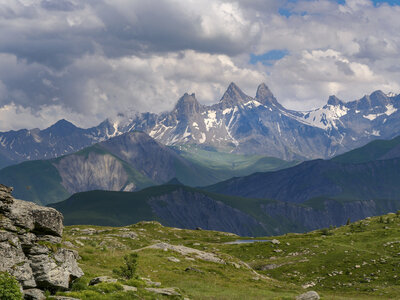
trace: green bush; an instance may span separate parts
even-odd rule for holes
[[[7,273],[4,272],[0,272],[0,299],[5,300],[19,300],[23,299],[22,293],[21,293],[19,284],[16,279]]]
[[[117,269],[114,269],[113,272],[117,275],[123,278],[128,279],[135,278],[136,276],[137,262],[138,254],[136,253],[130,253],[132,254],[125,255],[124,258],[125,264]]]

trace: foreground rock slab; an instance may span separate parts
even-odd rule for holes
[[[40,206],[33,203],[15,199],[11,196],[12,188],[0,184],[0,271],[6,271],[16,278],[19,282],[24,290],[27,299],[41,299],[40,289],[47,289],[52,291],[68,289],[71,281],[84,275],[77,263],[78,256],[77,251],[61,248],[61,238],[63,230],[63,215],[54,209]]]

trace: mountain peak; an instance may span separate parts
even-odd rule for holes
[[[274,106],[281,107],[281,106],[268,87],[265,83],[261,83],[258,87],[255,99],[259,102],[264,105],[268,105],[268,106],[272,105]]]
[[[343,101],[342,101],[334,95],[330,95],[327,104],[330,105],[335,106],[344,104]]]
[[[231,82],[223,96],[220,101],[220,102],[228,104],[229,106],[237,104],[242,102],[246,102],[252,99],[244,93],[234,82]]]
[[[70,122],[65,119],[61,119],[46,129],[72,129],[79,128],[74,125],[74,124]]]
[[[188,93],[185,93],[178,101],[175,107],[175,109],[178,113],[179,114],[183,114],[187,115],[188,114],[193,114],[199,112],[200,108],[200,104],[197,100],[194,93],[193,92],[190,96]]]
[[[174,185],[185,186],[175,177],[173,178],[166,183],[163,184],[165,185]]]

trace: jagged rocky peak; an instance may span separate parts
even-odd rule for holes
[[[238,104],[247,102],[251,100],[251,97],[250,97],[243,92],[235,83],[231,82],[221,99],[220,102],[221,103],[225,104],[227,106],[233,106]]]
[[[372,109],[378,107],[383,107],[389,103],[390,101],[386,94],[379,90],[376,91],[369,95],[364,96],[364,97],[357,101],[356,101],[358,109],[363,110]]]
[[[378,90],[374,92],[370,95],[371,104],[372,106],[387,105],[390,100],[387,95],[380,90]]]
[[[340,105],[344,105],[344,102],[342,101],[334,95],[330,95],[332,96],[329,96],[329,98],[327,102],[327,105],[337,106]]]
[[[0,184],[0,272],[8,272],[18,280],[28,300],[31,294],[40,295],[41,298],[32,298],[35,299],[45,299],[43,290],[55,291],[68,289],[72,280],[80,277],[84,274],[77,264],[78,255],[76,251],[59,247],[63,229],[63,218],[62,214],[53,208],[43,207],[30,202],[14,199],[11,194],[12,188]]]
[[[259,102],[264,105],[271,106],[271,105],[274,106],[281,107],[277,100],[274,96],[273,94],[265,83],[261,83],[257,88],[256,97],[255,99]]]
[[[191,115],[199,112],[200,110],[201,105],[200,104],[197,100],[194,93],[191,94],[185,93],[178,101],[175,107],[175,110],[179,113],[177,114]]]

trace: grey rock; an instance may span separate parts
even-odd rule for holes
[[[43,245],[38,244],[34,244],[28,251],[27,254],[31,256],[32,255],[37,255],[46,254],[50,253],[50,249],[47,247]]]
[[[2,184],[0,184],[0,200],[5,203],[10,204],[12,204],[14,199],[13,198],[11,195],[11,194],[14,188],[6,186]]]
[[[204,272],[196,268],[192,267],[188,267],[184,270],[187,272],[191,272],[204,273]]]
[[[161,286],[161,283],[159,282],[153,282],[151,279],[147,278],[141,278],[144,282],[145,280],[146,285],[151,286]]]
[[[172,262],[179,263],[180,261],[178,258],[174,257],[168,257],[167,259]]]
[[[23,291],[24,297],[25,300],[45,300],[46,298],[46,297],[43,291],[39,289],[27,289]]]
[[[176,291],[175,288],[145,288],[145,290],[158,294],[170,296],[181,296],[181,294]]]
[[[63,226],[61,213],[51,208],[41,207],[35,204],[12,198],[11,194],[5,195],[3,194],[11,191],[0,184],[0,190],[2,194],[0,196],[0,218],[6,226],[0,228],[0,271],[6,271],[15,277],[26,291],[24,296],[28,299],[40,299],[41,295],[39,290],[32,288],[45,288],[51,290],[64,290],[68,288],[71,281],[76,278],[80,277],[84,274],[77,264],[78,255],[76,251],[59,248]]]
[[[320,297],[317,292],[313,291],[308,291],[310,292],[307,292],[296,297],[296,300],[319,300],[320,298]]]
[[[135,287],[130,286],[126,285],[122,285],[124,291],[129,291],[136,292],[137,290],[137,288]]]
[[[89,284],[88,285],[90,286],[95,285],[101,283],[116,283],[117,281],[117,279],[108,277],[109,276],[99,276],[101,277],[96,277],[90,280]]]
[[[76,248],[76,247],[73,243],[69,241],[65,241],[64,243],[63,241],[63,245],[69,248]]]
[[[48,242],[53,244],[57,244],[61,243],[62,239],[62,238],[58,236],[46,235],[40,235],[42,236],[37,236],[37,241],[41,241]]]
[[[33,203],[14,199],[13,203],[9,204],[1,209],[3,212],[4,216],[8,218],[13,222],[14,226],[18,226],[32,231],[34,233],[45,234],[49,234],[58,236],[62,236],[63,226],[62,222],[63,220],[62,214],[52,208],[44,207],[37,205]]]
[[[29,257],[31,261],[31,267],[38,286],[42,288],[57,289],[64,290],[68,289],[71,281],[76,278],[81,277],[83,273],[76,263],[76,254],[74,251],[66,249],[60,249],[52,256],[45,254],[37,255],[33,255]]]
[[[65,296],[53,296],[49,299],[62,300],[79,300],[81,299]]]
[[[21,246],[17,237],[11,235],[7,241],[0,242],[0,271],[8,271],[12,275],[20,282],[23,287],[27,288],[36,287],[36,285],[30,265],[26,261],[26,257]],[[5,235],[3,233],[3,238]]]

